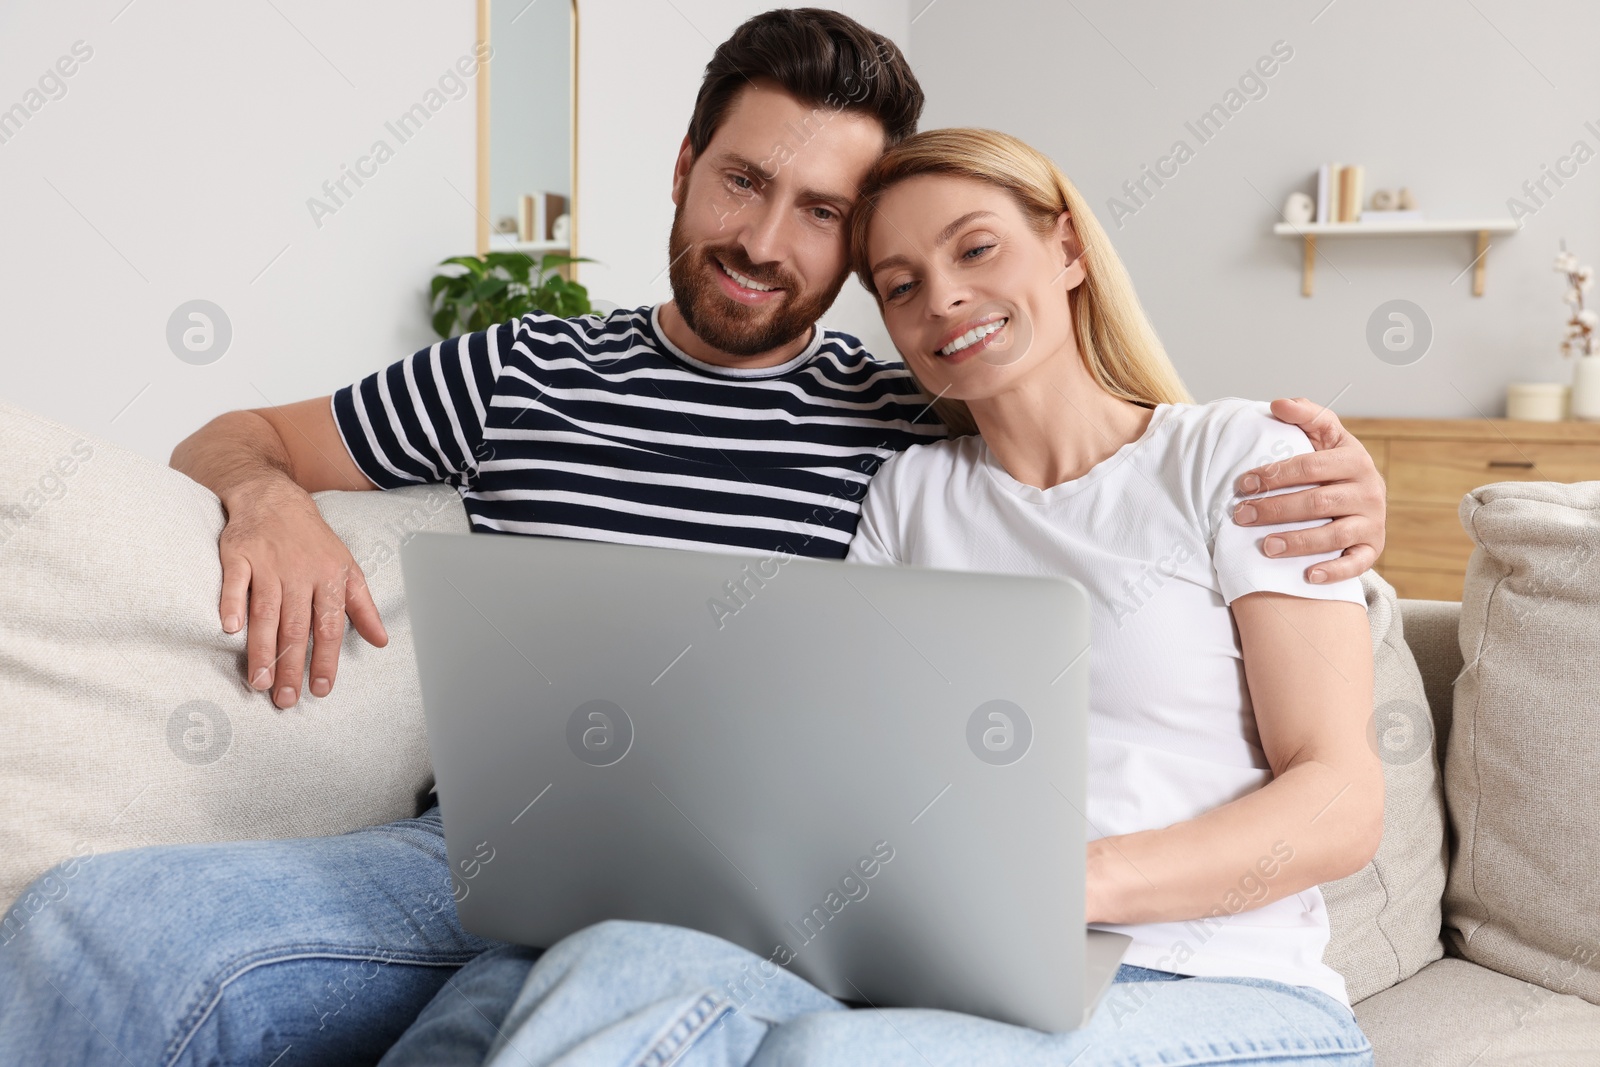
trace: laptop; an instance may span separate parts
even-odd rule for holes
[[[460,920],[474,934],[540,947],[608,918],[671,924],[712,933],[786,968],[838,999],[870,1006],[944,1008],[1055,1033],[1083,1026],[1111,981],[1130,938],[1084,926],[1085,780],[1089,611],[1084,588],[1068,579],[1005,576],[516,536],[417,533],[400,552],[433,764]]]

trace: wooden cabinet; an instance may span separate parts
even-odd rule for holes
[[[1458,510],[1462,496],[1478,486],[1501,481],[1600,481],[1600,423],[1570,421],[1553,423],[1525,422],[1502,419],[1441,420],[1349,418],[1342,422],[1368,448],[1388,484],[1387,545],[1376,567],[1403,598],[1460,600],[1472,543],[1460,525]]]

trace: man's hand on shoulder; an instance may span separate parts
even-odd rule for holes
[[[1237,480],[1234,492],[1244,497],[1293,486],[1309,486],[1297,492],[1245,500],[1236,507],[1233,520],[1242,526],[1267,525],[1319,519],[1332,520],[1324,525],[1267,536],[1261,550],[1269,556],[1302,556],[1339,550],[1341,557],[1310,567],[1305,578],[1316,585],[1358,576],[1371,568],[1385,545],[1386,487],[1368,451],[1327,408],[1303,398],[1274,400],[1271,411],[1280,420],[1301,427],[1316,450],[1248,471]]]

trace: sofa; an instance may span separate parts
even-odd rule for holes
[[[243,684],[244,634],[225,635],[218,622],[220,504],[210,492],[159,463],[0,402],[0,695],[8,741],[0,750],[5,849],[0,858],[0,957],[40,913],[73,892],[73,877],[106,852],[152,844],[331,834],[412,815],[427,805],[431,777],[397,552],[416,530],[467,531],[455,491],[443,486],[316,496],[320,509],[363,567],[391,640],[380,650],[347,633],[336,691],[281,711]],[[1476,545],[1462,604],[1400,600],[1380,577],[1365,578],[1377,674],[1371,741],[1383,761],[1387,791],[1384,840],[1366,869],[1323,887],[1333,928],[1325,960],[1343,975],[1358,1018],[1384,1067],[1600,1064],[1600,658],[1600,484],[1515,483],[1478,488],[1462,502],[1462,521]]]

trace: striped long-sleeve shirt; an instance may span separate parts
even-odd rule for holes
[[[817,327],[808,348],[781,366],[756,371],[715,367],[694,359],[668,341],[659,326],[659,306],[567,319],[539,313],[430,346],[333,394],[332,409],[347,448],[359,468],[380,488],[445,481],[459,490],[473,530],[578,538],[635,544],[842,558],[854,533],[867,483],[883,461],[912,444],[943,438],[944,429],[902,364],[878,361],[850,336]]]

